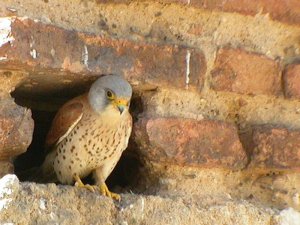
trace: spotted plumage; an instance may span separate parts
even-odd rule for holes
[[[43,165],[44,174],[54,170],[59,181],[64,184],[71,184],[76,182],[77,186],[85,187],[91,190],[95,190],[95,186],[83,185],[80,179],[93,172],[96,184],[102,193],[112,197],[119,198],[116,194],[109,192],[105,184],[106,179],[112,171],[124,150],[126,149],[132,126],[132,119],[128,109],[132,92],[130,84],[119,76],[114,75],[110,75],[99,78],[91,87],[88,93],[73,99],[66,103],[58,112],[54,119],[46,140],[46,147],[50,150]]]

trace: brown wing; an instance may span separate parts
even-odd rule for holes
[[[76,98],[68,102],[60,108],[55,117],[53,121],[49,132],[46,138],[46,142],[45,145],[46,149],[48,149],[52,146],[61,142],[76,125],[80,120],[82,118],[83,112],[83,105],[80,101],[80,98]]]
[[[132,128],[132,118],[130,114],[128,112],[128,117],[126,118],[125,133],[125,140],[123,150],[125,150],[127,148],[129,139],[131,134]]]

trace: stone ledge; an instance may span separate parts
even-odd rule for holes
[[[271,220],[273,224],[283,224],[280,222],[293,218],[299,218],[299,213],[291,208],[281,211],[256,205],[245,201],[229,201],[204,207],[196,199],[187,201],[183,198],[163,198],[159,196],[148,196],[129,194],[123,194],[121,202],[114,202],[110,199],[87,191],[68,186],[57,186],[53,184],[43,185],[39,185],[32,183],[19,183],[18,179],[13,175],[8,175],[0,180],[1,192],[0,198],[1,206],[0,213],[1,223],[32,224],[47,224],[58,223],[62,225],[67,224],[146,224],[198,224],[235,224],[246,225],[250,224],[269,225]]]

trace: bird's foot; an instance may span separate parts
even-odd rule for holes
[[[109,190],[105,183],[104,183],[100,185],[99,188],[100,193],[105,196],[109,197],[118,201],[122,200],[121,199],[120,195],[109,191]]]
[[[83,184],[83,183],[78,175],[76,175],[75,174],[74,179],[76,182],[75,181],[75,186],[79,188],[83,188],[87,189],[92,192],[96,192],[95,191],[97,188],[97,186],[93,186],[88,184]]]

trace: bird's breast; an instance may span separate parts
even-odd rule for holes
[[[112,123],[100,117],[96,117],[92,115],[85,115],[62,142],[59,143],[56,150],[56,158],[54,162],[54,168],[59,179],[63,183],[70,183],[74,174],[76,174],[82,177],[87,175],[94,169],[102,166],[103,164],[117,155],[121,155],[122,151],[127,147],[127,145],[131,130],[131,125],[128,121],[128,118],[120,120],[118,122]]]
[[[116,121],[110,121],[109,119],[100,117],[96,118],[89,116],[82,121],[82,135],[79,137],[82,141],[83,145],[83,149],[87,155],[88,163],[92,165],[93,167],[97,167],[114,156],[116,154],[120,154],[126,147],[124,149],[124,144],[128,142],[129,135],[128,134],[128,126],[124,119],[120,119]]]

